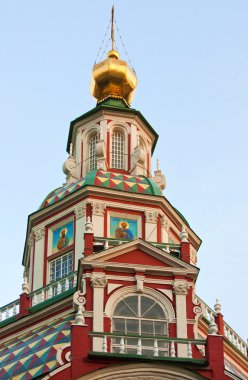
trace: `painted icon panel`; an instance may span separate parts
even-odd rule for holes
[[[133,240],[137,238],[138,236],[138,224],[137,226],[138,221],[134,219],[129,219],[111,216],[110,219],[110,237],[112,238],[116,238],[129,240]]]
[[[74,230],[73,221],[69,222],[64,225],[53,231],[53,237],[52,252],[55,253],[66,248],[67,247],[73,244],[74,234]]]

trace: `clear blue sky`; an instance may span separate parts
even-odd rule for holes
[[[161,167],[167,178],[168,186],[164,194],[185,216],[194,230],[204,240],[199,252],[200,272],[197,293],[213,308],[216,296],[221,300],[226,321],[245,339],[247,335],[247,258],[248,172],[247,168],[248,154],[247,148],[248,100],[248,2],[240,0],[176,1],[162,0],[150,1],[115,1],[117,22],[133,65],[138,75],[139,83],[132,106],[141,111],[160,135],[154,159],[159,158]],[[0,301],[2,305],[17,298],[21,290],[22,274],[21,262],[28,214],[37,209],[48,192],[65,182],[61,167],[67,155],[65,150],[70,121],[94,107],[95,102],[88,92],[92,67],[110,18],[112,0],[96,1],[56,0],[50,1],[10,0],[1,2],[0,19],[0,110],[2,163],[1,176],[1,230]],[[125,58],[121,48],[121,56]]]

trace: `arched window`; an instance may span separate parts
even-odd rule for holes
[[[124,137],[122,133],[118,131],[112,133],[112,168],[120,169],[124,169],[125,168],[124,159]]]
[[[139,293],[138,295],[132,295],[122,299],[115,307],[112,319],[112,332],[117,333],[123,333],[123,335],[138,334],[141,339],[141,347],[143,355],[153,355],[154,345],[154,340],[152,336],[159,338],[168,336],[168,320],[162,307],[158,303],[157,301],[152,298]],[[125,337],[124,341],[125,353],[132,354],[136,354],[139,337]],[[168,356],[168,343],[158,339],[157,341],[159,353],[160,356]],[[119,352],[121,337],[120,337],[113,340],[112,348],[113,352]]]
[[[96,149],[96,144],[98,140],[97,134],[95,134],[90,138],[89,143],[89,170],[96,170],[97,168],[96,158],[96,154],[95,147]]]

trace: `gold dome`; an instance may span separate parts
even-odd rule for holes
[[[99,63],[94,65],[93,70],[91,84],[91,94],[96,98],[98,103],[110,97],[115,98],[123,99],[129,106],[132,101],[134,94],[135,89],[137,85],[137,78],[133,70],[129,67],[125,61],[119,59],[119,53],[113,49],[107,54],[107,58],[103,61]]]

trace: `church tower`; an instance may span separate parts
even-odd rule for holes
[[[114,15],[112,10],[112,47],[103,61],[94,65],[92,74],[91,91],[97,102],[95,107],[71,122],[67,145],[68,158],[64,162],[65,183],[48,194],[37,211],[29,216],[23,257],[24,277],[22,292],[19,299],[1,308],[0,337],[0,378],[4,380],[11,379],[133,379],[137,377],[141,379],[247,379],[247,345],[224,320],[219,302],[211,309],[196,295],[195,290],[198,275],[197,258],[201,240],[184,217],[163,195],[167,183],[158,163],[154,175],[151,170],[152,155],[158,139],[157,133],[142,114],[131,106],[137,83],[136,74],[120,56],[114,45]]]

